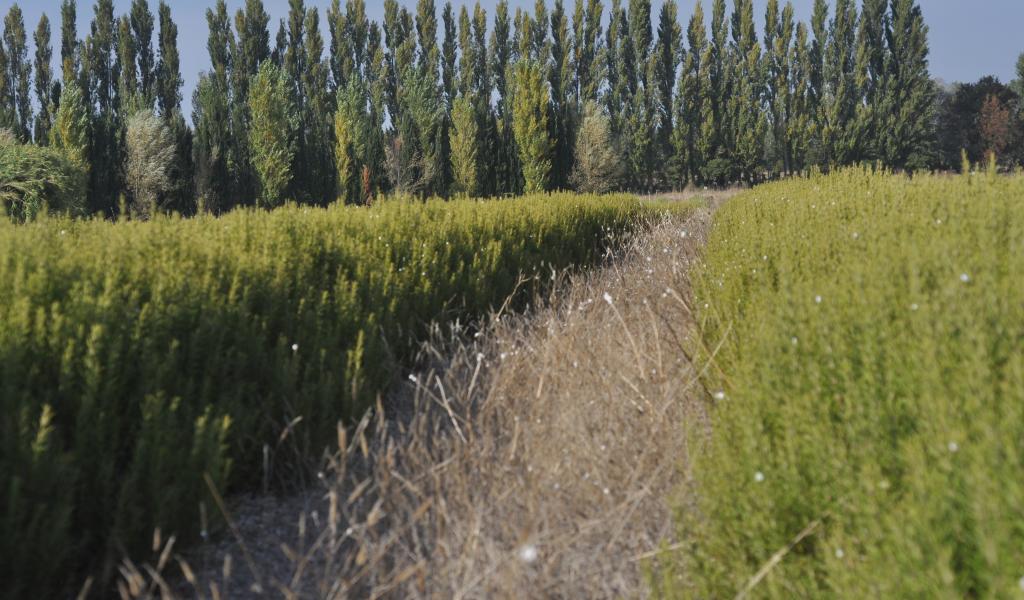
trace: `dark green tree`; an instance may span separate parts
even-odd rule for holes
[[[41,17],[34,35],[35,51],[35,89],[39,112],[35,120],[34,135],[35,144],[47,145],[49,140],[49,133],[52,122],[54,108],[54,92],[51,63],[52,59],[51,32],[49,20],[45,12]]]
[[[291,98],[289,76],[269,60],[260,65],[251,87],[249,98],[251,121],[249,132],[253,166],[258,176],[259,186],[259,206],[266,208],[272,208],[284,203],[285,195],[293,175],[291,171],[295,149],[293,138],[295,119]]]
[[[156,80],[155,57],[153,46],[154,17],[149,7],[148,0],[133,0],[130,13],[131,28],[137,55],[137,62],[139,82],[139,88],[146,107],[151,107],[155,100],[155,84]]]
[[[574,95],[575,85],[572,68],[572,45],[568,25],[568,18],[565,12],[562,0],[556,0],[550,14],[550,63],[548,73],[552,104],[551,108],[550,135],[554,145],[553,149],[552,172],[550,186],[557,189],[567,189],[570,184],[570,177],[574,161],[573,157],[575,144],[575,111]]]
[[[934,124],[934,88],[928,70],[928,31],[920,6],[913,0],[893,0],[886,36],[889,55],[883,104],[884,122],[880,153],[885,164],[893,168],[913,170],[927,168],[933,159],[935,135]]]
[[[8,68],[2,75],[7,79],[8,95],[4,101],[9,107],[14,133],[23,143],[32,140],[33,116],[30,91],[31,70],[32,66],[27,53],[27,39],[23,14],[16,2],[11,6],[4,20],[3,43]]]
[[[858,93],[855,68],[857,10],[853,0],[837,0],[835,14],[830,24],[824,63],[824,94],[820,97],[819,114],[821,141],[825,166],[846,165],[855,160],[860,153],[856,127]]]
[[[192,120],[194,127],[193,160],[195,168],[195,188],[200,209],[216,213],[229,209],[231,205],[231,193],[232,181],[229,162],[232,146],[229,113],[228,91],[225,87],[222,79],[215,74],[206,73],[201,75],[193,96]]]
[[[752,183],[760,179],[763,169],[764,143],[767,127],[766,115],[762,108],[762,100],[764,83],[761,59],[761,48],[756,37],[752,0],[736,0],[733,20],[734,86],[730,104],[730,116],[733,126],[733,141],[731,145],[734,155],[734,163],[740,177]]]
[[[160,112],[166,119],[180,110],[182,78],[180,71],[180,61],[177,43],[178,29],[172,18],[170,6],[161,0],[158,11],[159,17],[159,57],[156,80],[157,102]]]
[[[77,23],[76,0],[63,0],[61,7],[61,51],[62,79],[65,87],[70,82],[78,78],[80,61],[79,52],[79,43],[77,39]]]
[[[663,4],[659,14],[658,35],[654,55],[654,89],[656,93],[656,112],[657,144],[654,163],[661,179],[666,179],[670,160],[674,151],[673,147],[674,125],[674,98],[678,68],[685,54],[682,48],[682,32],[678,23],[677,7],[674,0],[668,0]]]

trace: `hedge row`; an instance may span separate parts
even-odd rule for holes
[[[288,424],[295,424],[288,442],[314,454],[334,437],[337,422],[360,414],[395,375],[394,365],[409,357],[429,322],[480,314],[512,294],[519,274],[597,261],[610,233],[624,233],[649,209],[633,198],[552,195],[506,201],[386,202],[371,209],[337,206],[321,209],[291,206],[271,212],[238,211],[219,218],[161,218],[147,223],[46,219],[27,225],[0,224],[0,577],[7,596],[48,595],[66,590],[70,578],[146,548],[155,527],[187,537],[199,531],[199,505],[207,493],[202,474],[208,473],[221,490],[253,486],[261,480],[263,444],[273,445]]]

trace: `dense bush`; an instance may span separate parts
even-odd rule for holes
[[[714,403],[712,434],[692,451],[696,502],[684,502],[681,535],[689,541],[680,570],[666,573],[664,594],[707,598],[734,597],[764,567],[753,596],[787,598],[951,598],[1016,597],[1024,584],[1024,356],[1024,177],[900,177],[850,171],[830,177],[780,183],[752,190],[730,202],[720,211],[697,284],[704,347],[718,351],[706,381]]]
[[[80,214],[82,210],[82,200],[85,195],[85,177],[84,170],[60,151],[30,144],[20,144],[7,131],[0,131],[0,208],[12,219],[18,222],[32,220],[48,207],[50,211],[61,213]]]
[[[334,437],[337,420],[358,415],[395,375],[395,363],[409,358],[428,322],[482,313],[512,294],[518,275],[596,261],[609,232],[625,232],[647,208],[628,197],[539,196],[512,201],[386,202],[371,209],[335,206],[325,209],[287,207],[269,213],[251,210],[189,220],[159,217],[149,223],[44,219],[34,224],[0,226],[0,479],[4,487],[0,501],[0,579],[8,596],[53,594],[73,574],[146,547],[155,526],[187,537],[198,532],[205,472],[222,488],[251,486],[261,480],[263,443],[275,454],[279,434],[291,423],[290,449],[313,456]]]

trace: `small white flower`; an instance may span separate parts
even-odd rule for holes
[[[766,255],[764,255],[763,258],[764,261],[767,261],[768,260],[768,256]]]
[[[64,236],[66,234],[66,230],[61,230],[60,233],[61,236]]]
[[[538,557],[538,552],[536,546],[529,544],[520,548],[518,555],[520,560],[525,563],[530,564],[536,561]]]
[[[477,358],[477,362],[481,362],[484,360],[485,356],[483,353],[478,353],[476,357]]]
[[[959,450],[959,446],[957,442],[951,440],[948,444],[948,448],[949,452],[954,453],[955,453]]]
[[[913,303],[912,305],[911,303],[910,309],[913,311],[917,311],[919,310],[919,306],[917,303]]]
[[[854,232],[851,237],[855,240],[859,239],[859,234],[858,232]]]
[[[719,400],[724,400],[726,396],[724,392],[725,391],[718,391],[713,394],[714,399]]]
[[[291,347],[291,348],[293,352],[297,352],[299,348],[299,346],[297,343],[293,343]]]
[[[935,221],[937,225],[941,225],[942,224],[942,220],[940,219],[936,219],[936,221]]]
[[[500,359],[503,360],[505,360],[507,356],[507,353],[503,352],[500,355]]]
[[[791,342],[793,346],[797,346],[798,344],[798,338],[794,336],[794,337],[791,338]]]
[[[408,377],[409,381],[410,381],[413,383],[418,383],[418,379],[416,375],[412,374],[411,373]]]
[[[840,548],[836,548],[835,553],[836,558],[838,559],[842,559],[845,555],[844,551]]]
[[[815,298],[815,303],[817,304],[821,304],[822,300],[822,296],[818,295],[816,295]]]
[[[761,471],[757,471],[754,475],[754,478],[755,482],[760,483],[764,481],[765,480],[765,476]]]
[[[607,496],[610,495],[610,489],[606,487],[607,488],[603,488],[603,494]]]
[[[969,283],[970,279],[969,275],[966,273],[962,273],[960,276],[960,281],[964,283]]]
[[[603,296],[604,301],[610,305],[613,303],[613,299],[611,295],[609,293],[605,292]]]

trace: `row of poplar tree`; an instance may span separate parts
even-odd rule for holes
[[[198,207],[218,211],[254,201],[271,207],[286,198],[308,203],[367,202],[381,193],[497,195],[555,189],[652,191],[740,181],[753,182],[778,175],[867,161],[899,169],[927,168],[935,152],[934,85],[928,73],[927,27],[915,0],[838,0],[815,0],[810,25],[795,21],[792,5],[769,0],[759,38],[752,0],[711,0],[710,28],[699,0],[685,32],[678,21],[676,1],[666,0],[654,20],[650,0],[575,1],[571,15],[561,0],[510,15],[507,1],[498,2],[491,20],[482,7],[443,5],[439,24],[434,0],[418,0],[415,12],[386,0],[382,25],[368,19],[363,0],[335,0],[326,13],[326,42],[317,10],[294,0],[272,39],[269,16],[260,0],[249,0],[231,17],[223,0],[207,11],[210,70],[201,75],[192,101],[192,128],[182,116],[177,31],[169,6],[161,0],[155,19],[146,0],[133,0],[129,13],[117,18],[111,0],[97,0],[88,37],[76,39],[76,1],[62,0],[60,49],[62,80],[51,76],[50,23],[44,14],[34,34],[36,115],[30,93],[32,73],[21,12],[15,4],[6,16],[0,58],[0,126],[12,129],[22,140],[65,147],[87,165],[90,209],[111,214],[125,195],[141,193],[124,181],[131,116],[151,110],[162,122],[167,178],[157,192],[162,207],[190,213]]]

